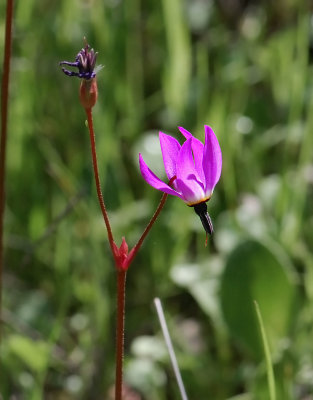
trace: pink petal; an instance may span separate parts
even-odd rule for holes
[[[160,145],[161,147],[164,165],[167,176],[169,180],[174,176],[176,175],[176,164],[179,153],[181,146],[178,141],[174,138],[162,132],[159,132]]]
[[[194,159],[195,167],[198,174],[200,178],[201,182],[205,183],[205,177],[203,169],[203,160],[204,146],[202,142],[196,138],[192,136],[192,145],[191,143]]]
[[[184,135],[186,139],[192,138],[192,150],[193,150],[195,166],[198,174],[202,182],[206,181],[205,180],[205,177],[203,171],[202,163],[204,147],[203,143],[192,135],[191,133],[182,127],[178,127],[178,128],[183,135]]]
[[[202,164],[205,177],[205,189],[206,193],[212,192],[215,186],[220,178],[222,166],[222,155],[219,143],[217,138],[213,131],[209,126],[205,125],[205,143],[204,148],[203,159]]]
[[[191,144],[192,146],[192,138],[190,138],[186,140],[186,142],[182,145],[177,161],[176,166],[177,178],[183,180],[187,179],[189,175],[193,175],[196,176],[197,174],[195,167]]]
[[[139,164],[141,173],[146,182],[150,185],[156,189],[169,194],[182,198],[182,196],[158,178],[149,168],[144,161],[141,154],[139,154]]]
[[[192,152],[192,138],[188,138],[181,148],[177,162],[177,179],[176,184],[179,191],[181,191],[184,198],[187,203],[193,203],[199,200],[204,198],[204,185],[199,176],[196,169]]]
[[[184,181],[178,178],[176,182],[178,190],[182,193],[183,196],[183,200],[189,205],[193,205],[198,203],[202,201],[206,201],[207,199],[204,192],[203,188],[199,182],[195,180],[193,180],[190,176],[190,179]]]

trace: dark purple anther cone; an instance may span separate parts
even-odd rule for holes
[[[204,202],[203,202],[193,206],[195,211],[200,218],[200,219],[205,230],[205,231],[211,235],[213,234],[213,225],[210,217],[207,211],[207,204]]]
[[[95,66],[98,53],[91,49],[86,40],[85,47],[78,53],[74,62],[63,61],[58,64],[62,65],[66,65],[78,68],[78,72],[72,71],[62,67],[64,73],[69,76],[76,76],[76,77],[88,80],[95,78],[96,74],[95,70]]]

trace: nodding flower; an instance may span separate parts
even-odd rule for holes
[[[195,211],[199,216],[206,233],[213,234],[213,226],[209,215],[207,211],[207,206],[206,202],[211,198],[215,186],[220,179],[222,166],[222,155],[219,143],[213,131],[209,126],[205,125],[205,144],[196,138],[189,132],[181,127],[178,128],[186,140],[182,147],[176,139],[162,132],[159,133],[159,137],[165,171],[169,180],[173,180],[171,186],[160,180],[149,168],[144,161],[141,154],[139,154],[139,162],[141,174],[147,183],[156,189],[169,194],[181,198],[188,206],[193,207]]]
[[[80,51],[77,55],[74,62],[63,61],[58,64],[77,68],[79,71],[71,71],[62,66],[62,71],[68,76],[72,77],[73,76],[82,79],[80,89],[80,100],[82,104],[85,109],[89,109],[93,107],[97,100],[97,96],[98,92],[97,88],[96,77],[97,72],[102,68],[101,66],[95,67],[98,53],[94,51],[87,42],[84,37],[85,45]]]

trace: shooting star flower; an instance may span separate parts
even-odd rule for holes
[[[206,233],[213,234],[213,226],[209,215],[207,211],[207,206],[206,202],[211,198],[215,186],[220,178],[222,166],[222,155],[218,140],[213,131],[209,126],[205,125],[205,144],[196,138],[189,132],[180,126],[180,131],[186,139],[182,147],[175,138],[161,132],[159,134],[160,143],[163,159],[165,171],[169,180],[174,180],[170,186],[159,179],[149,168],[144,161],[141,154],[139,154],[139,162],[141,174],[148,184],[158,190],[181,198],[188,206],[193,207],[195,211],[199,216]]]

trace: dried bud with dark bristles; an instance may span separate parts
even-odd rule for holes
[[[63,65],[67,65],[73,67],[78,68],[78,72],[69,70],[63,67],[62,66],[62,71],[68,76],[73,76],[84,79],[89,80],[96,77],[95,65],[98,53],[92,50],[84,37],[85,43],[85,47],[81,49],[81,50],[77,55],[74,62],[63,61],[58,64]]]
[[[81,103],[85,109],[89,109],[93,107],[97,100],[97,89],[96,74],[101,67],[95,67],[98,53],[93,50],[89,45],[86,40],[84,37],[85,45],[77,55],[74,62],[63,61],[58,64],[77,68],[79,71],[72,71],[62,67],[62,71],[68,76],[74,76],[82,79],[80,90],[80,99]]]

